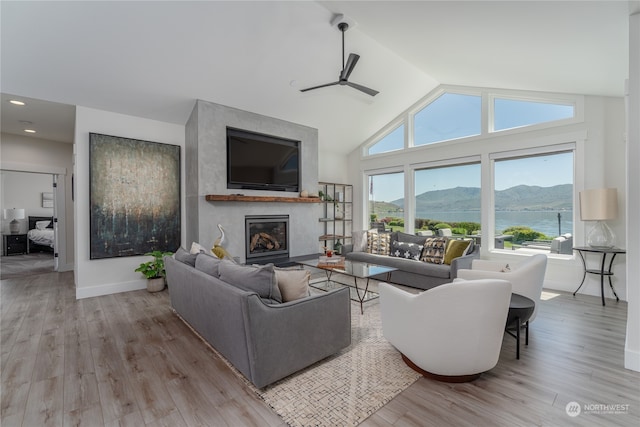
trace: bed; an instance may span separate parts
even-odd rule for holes
[[[53,218],[51,217],[35,216],[28,216],[29,224],[29,229],[27,234],[28,240],[28,253],[41,252],[54,252],[54,241]]]

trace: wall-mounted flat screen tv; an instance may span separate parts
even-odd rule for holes
[[[231,128],[227,128],[227,189],[245,189],[278,191],[299,192],[300,184],[300,141],[293,140]]]

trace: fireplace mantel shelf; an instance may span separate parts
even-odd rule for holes
[[[305,198],[301,197],[290,197],[268,196],[256,196],[234,195],[217,195],[205,195],[206,201],[215,202],[265,202],[288,203],[320,203],[321,199],[317,197],[309,197]]]

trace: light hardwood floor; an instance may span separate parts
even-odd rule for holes
[[[167,291],[155,294],[139,291],[76,301],[72,273],[51,273],[1,281],[1,422],[2,426],[219,426],[280,426],[284,423],[232,373],[171,311]],[[520,360],[515,360],[515,340],[506,334],[498,366],[472,383],[451,385],[422,378],[366,420],[362,426],[477,426],[640,425],[640,373],[623,369],[623,355],[626,321],[626,304],[608,300],[607,307],[601,307],[599,297],[546,293],[536,320],[531,326],[529,347],[523,347]],[[571,401],[584,405],[629,405],[621,414],[583,413],[573,419],[566,414],[565,407]]]

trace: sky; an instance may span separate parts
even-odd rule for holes
[[[445,93],[415,115],[415,144],[418,145],[480,134],[480,97],[476,96]],[[535,185],[543,187],[573,183],[573,153],[565,153],[519,159],[496,161],[495,172],[495,190],[502,190],[519,185]],[[507,99],[494,99],[494,129],[500,130],[573,117],[574,106]],[[480,164],[435,169],[417,172],[416,187],[416,195],[424,192],[459,187],[480,187]],[[403,198],[404,176],[400,173],[374,177],[374,199],[381,201],[389,201]],[[404,148],[404,125],[401,125],[369,149],[369,155]]]

